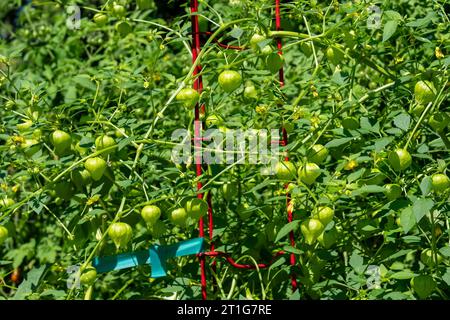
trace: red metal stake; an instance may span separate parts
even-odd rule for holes
[[[200,45],[200,39],[198,17],[195,13],[198,12],[198,0],[191,0],[191,8],[192,38],[193,38],[192,45],[192,60],[194,64],[201,50]],[[194,124],[195,138],[195,149],[201,147],[201,141],[199,140],[201,128],[200,117],[200,109],[204,110],[205,107],[198,104],[195,107],[195,120]],[[202,299],[207,300],[206,283],[205,256],[200,256],[201,285]],[[193,87],[200,93],[201,93],[203,87],[202,76],[195,77],[201,72],[201,65],[197,64],[193,74],[195,78]],[[196,151],[196,172],[197,176],[201,176],[202,174],[201,153],[199,156]],[[199,223],[199,236],[204,238],[204,223],[203,218],[200,218]],[[202,190],[202,182],[199,180],[197,184],[197,190]],[[198,198],[203,200],[203,193],[199,193]]]
[[[275,0],[275,17],[276,29],[277,31],[281,30],[280,0]],[[287,209],[288,217],[288,222],[293,222],[293,217],[291,207],[290,209],[291,198],[289,193],[287,193],[286,198]],[[282,143],[285,147],[288,143],[288,136],[285,128],[283,126],[282,131],[283,138]],[[291,283],[294,292],[298,286],[296,276],[294,273],[291,276]],[[284,72],[283,67],[279,71],[279,75],[280,87],[284,87]],[[281,38],[277,38],[277,43],[278,53],[282,55],[282,45]],[[290,242],[293,247],[295,247],[295,243],[294,234],[292,230],[289,234]],[[290,262],[291,266],[294,266],[296,262],[295,256],[292,252],[290,255]],[[287,155],[285,158],[286,161],[290,159]],[[288,185],[286,185],[287,190]]]

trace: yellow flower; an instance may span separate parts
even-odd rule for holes
[[[259,105],[258,107],[257,105],[255,109],[256,113],[263,114],[267,112],[268,108],[266,105]]]
[[[90,206],[97,202],[100,198],[101,197],[97,194],[88,199],[87,203],[85,203],[89,206]]]
[[[351,161],[348,161],[344,167],[345,170],[354,170],[358,165],[357,161],[353,160],[349,160]]]
[[[436,47],[435,50],[435,55],[437,59],[441,59],[444,58],[444,55],[439,47]]]

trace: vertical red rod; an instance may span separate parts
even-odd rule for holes
[[[200,52],[200,39],[198,17],[195,13],[198,12],[198,0],[191,0],[190,4],[191,8],[192,38],[193,38],[192,45],[192,60],[194,64]],[[198,103],[195,107],[195,120],[194,124],[195,138],[195,149],[201,147],[200,134],[201,128],[200,117],[200,105]],[[206,283],[205,256],[200,256],[201,284],[202,300],[207,300]],[[203,87],[201,75],[197,76],[201,71],[201,67],[199,63],[195,69],[193,75],[195,79],[193,87],[200,93]],[[197,176],[203,175],[202,174],[201,153],[199,156],[196,151],[196,172]],[[203,218],[200,218],[199,223],[199,236],[204,238],[204,223]],[[199,180],[197,184],[197,190],[202,189],[202,182]],[[203,194],[199,193],[198,198],[203,200]],[[201,108],[204,109],[204,105]]]
[[[280,0],[275,0],[275,22],[277,31],[281,30]],[[290,194],[287,192],[286,199],[287,210],[288,216],[288,222],[293,222],[293,216],[290,204],[291,200]],[[288,137],[287,132],[283,126],[282,131],[283,138],[282,143],[285,147],[288,143]],[[280,87],[284,87],[284,71],[282,67],[279,71],[279,75]],[[294,292],[298,286],[296,277],[294,273],[291,276],[291,283]],[[277,38],[277,43],[278,53],[282,55],[282,45],[281,38]],[[294,234],[292,230],[289,234],[290,242],[293,247],[295,247],[295,243]],[[296,262],[295,256],[292,252],[290,255],[290,262],[291,266],[294,266]],[[286,154],[285,161],[289,160],[289,158]],[[286,184],[286,189],[288,186]]]
[[[209,236],[211,241],[210,244],[210,251],[213,252],[215,251],[215,246],[213,240],[212,242],[213,234],[213,227],[214,229],[213,220],[212,208],[211,197],[211,193],[208,193],[207,200],[208,204],[208,208],[209,228]],[[217,264],[215,259],[214,258],[212,265],[212,269],[215,273],[216,271],[216,266]]]

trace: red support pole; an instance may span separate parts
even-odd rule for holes
[[[275,0],[275,22],[277,31],[281,30],[280,0]],[[293,216],[290,204],[291,202],[291,198],[289,193],[287,193],[286,198],[287,212],[287,216],[288,222],[293,222]],[[282,131],[282,143],[285,147],[288,143],[288,137],[286,129],[283,126]],[[291,278],[291,284],[294,292],[298,286],[296,276],[293,272]],[[284,87],[284,72],[283,67],[279,71],[279,75],[280,87]],[[282,55],[282,45],[281,38],[277,38],[277,43],[278,53]],[[295,243],[294,234],[292,230],[289,234],[290,242],[293,247],[295,247]],[[290,262],[291,266],[294,266],[296,262],[295,256],[292,252],[290,255]],[[285,161],[289,160],[289,158],[286,154]],[[288,185],[286,185],[287,190]]]
[[[200,45],[200,39],[198,17],[195,13],[198,12],[198,0],[191,0],[190,4],[191,8],[192,38],[192,60],[194,64],[201,50]],[[199,138],[201,135],[200,110],[204,111],[205,106],[199,106],[198,103],[195,107],[195,120],[194,124],[195,138],[195,149],[201,147],[201,142]],[[205,256],[200,256],[201,285],[202,299],[207,300],[206,283],[206,279]],[[201,66],[199,63],[195,69],[193,75],[195,79],[193,86],[200,94],[203,88],[202,77],[201,75],[197,76],[201,71]],[[199,156],[196,151],[196,172],[197,176],[201,176],[202,174],[201,153]],[[204,238],[204,223],[203,218],[200,218],[199,223],[199,236]],[[197,184],[197,190],[202,190],[202,182],[199,180]],[[198,198],[203,200],[203,193],[199,193]]]

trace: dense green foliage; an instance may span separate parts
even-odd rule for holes
[[[192,200],[198,190],[194,164],[175,165],[171,159],[171,132],[182,127],[193,131],[193,107],[198,99],[206,108],[207,126],[225,129],[275,129],[284,126],[289,134],[289,160],[277,175],[261,175],[262,164],[210,165],[201,178],[212,197],[215,249],[228,252],[242,263],[268,262],[279,248],[296,254],[297,264],[291,268],[287,254],[266,270],[236,270],[219,257],[215,276],[207,257],[208,299],[447,299],[450,295],[449,113],[450,7],[446,1],[401,0],[391,1],[281,1],[282,32],[275,32],[274,0],[228,0],[200,1],[200,30],[219,33],[201,35],[205,47],[200,56],[204,89],[200,96],[180,89],[192,86],[191,23],[188,1],[118,0],[114,1],[70,1],[81,8],[80,29],[71,28],[68,1],[33,1],[14,16],[21,1],[3,1],[0,5],[0,119],[0,299],[200,299],[200,275],[198,259],[192,256],[171,260],[166,278],[150,279],[150,265],[98,274],[89,265],[94,257],[147,248],[152,244],[167,244],[198,237],[197,220],[206,214],[204,204]],[[69,266],[82,265],[82,285],[68,290]],[[293,222],[287,225],[286,182],[292,196]],[[301,289],[292,294],[289,273],[296,274]],[[283,56],[277,55],[275,38],[282,36]],[[285,85],[281,90],[277,71],[284,66]],[[288,233],[293,229],[297,246],[291,248]],[[239,51],[224,48],[224,43],[245,48]]]

